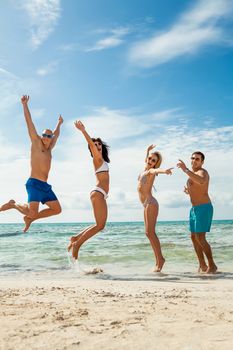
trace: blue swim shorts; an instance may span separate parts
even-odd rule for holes
[[[50,201],[56,201],[57,197],[56,196],[52,190],[52,186],[50,185],[46,182],[33,178],[29,178],[26,183],[26,188],[28,195],[28,203],[33,202],[40,202],[43,204]]]
[[[209,203],[193,206],[190,211],[189,224],[190,228],[190,232],[195,233],[203,233],[208,232],[210,231],[213,215],[213,207],[210,201]]]

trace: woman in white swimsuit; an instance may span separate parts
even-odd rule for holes
[[[165,262],[165,260],[162,254],[161,249],[160,242],[155,232],[155,228],[158,214],[159,206],[157,201],[152,195],[152,189],[155,178],[159,174],[163,174],[172,175],[172,168],[164,170],[159,168],[161,164],[162,160],[162,155],[158,152],[154,152],[150,154],[148,153],[156,146],[150,145],[147,150],[145,162],[145,168],[143,172],[139,175],[138,180],[138,191],[140,200],[144,207],[144,215],[145,231],[154,252],[156,263],[155,272],[160,272]]]
[[[91,138],[86,131],[84,126],[81,121],[75,121],[75,127],[81,131],[87,142],[92,157],[96,175],[97,181],[96,187],[91,191],[90,196],[93,208],[96,223],[82,231],[78,235],[71,237],[71,241],[68,247],[68,251],[72,248],[72,256],[76,259],[78,259],[79,250],[82,244],[87,240],[100,231],[104,229],[106,223],[107,217],[107,205],[106,200],[108,195],[109,189],[109,169],[108,164],[110,161],[108,155],[108,146],[99,138]]]

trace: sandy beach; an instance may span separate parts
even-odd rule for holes
[[[233,319],[233,284],[231,280],[217,279],[213,277],[194,281],[176,281],[156,280],[112,281],[97,279],[49,280],[9,280],[0,282],[0,297],[1,309],[0,327],[1,331],[0,348],[5,350],[12,349],[141,349],[147,348],[158,349],[220,349],[232,349]]]

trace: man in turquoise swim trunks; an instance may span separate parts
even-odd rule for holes
[[[56,127],[54,131],[47,129],[43,131],[41,136],[37,134],[37,132],[33,122],[31,116],[28,106],[29,96],[24,95],[21,99],[23,107],[25,120],[27,125],[28,131],[31,141],[31,174],[26,184],[26,188],[28,195],[28,204],[18,204],[13,199],[1,206],[0,211],[5,211],[11,209],[15,209],[24,215],[25,226],[23,231],[26,232],[29,228],[32,222],[38,219],[47,217],[61,213],[61,207],[59,202],[51,187],[47,182],[48,177],[51,165],[52,155],[52,150],[56,143],[60,133],[60,127],[63,122],[63,118],[60,116]],[[39,203],[45,204],[48,208],[39,211]]]
[[[183,161],[179,160],[177,167],[183,170],[183,171],[188,177],[187,184],[185,187],[184,192],[189,195],[192,205],[190,212],[190,229],[192,242],[199,261],[199,272],[212,273],[216,273],[217,267],[213,259],[211,248],[209,244],[206,240],[206,232],[210,231],[213,214],[213,207],[208,194],[209,180],[209,175],[207,171],[202,168],[205,158],[204,154],[199,151],[192,153],[191,160],[191,164],[192,170],[188,169]],[[204,257],[206,256],[209,265],[207,265]]]

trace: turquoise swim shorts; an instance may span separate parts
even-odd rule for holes
[[[203,233],[208,232],[210,231],[213,215],[213,207],[211,203],[211,202],[208,203],[199,205],[191,207],[189,221],[190,232],[195,233]]]

